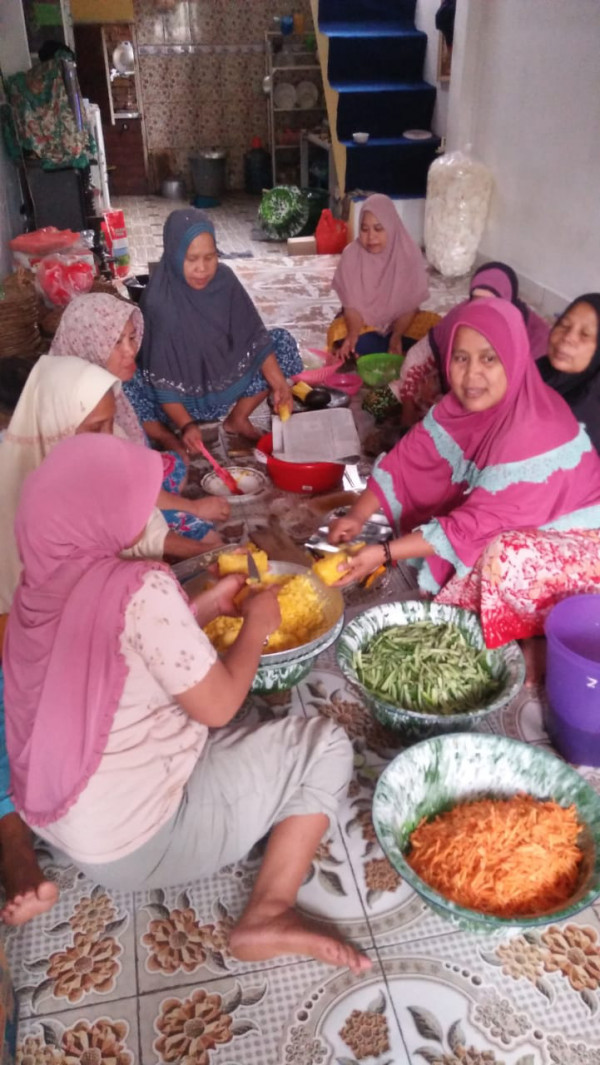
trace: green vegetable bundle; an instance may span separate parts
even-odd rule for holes
[[[502,681],[493,677],[484,651],[479,651],[470,644],[459,628],[451,624],[435,624],[431,622],[418,622],[404,626],[393,626],[383,630],[367,644],[366,648],[354,653],[353,664],[359,679],[369,691],[391,705],[419,712],[447,715],[483,708],[501,688]]]

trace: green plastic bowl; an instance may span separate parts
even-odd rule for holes
[[[398,355],[390,353],[374,353],[359,357],[357,361],[357,371],[364,383],[372,387],[377,387],[385,385],[398,378],[404,361],[404,355]]]
[[[436,912],[465,930],[501,934],[567,920],[592,903],[600,893],[600,797],[577,771],[546,750],[499,735],[465,733],[441,736],[423,741],[399,754],[384,770],[377,784],[373,802],[373,823],[382,848],[395,869]],[[578,885],[571,898],[554,910],[530,916],[502,918],[459,906],[426,884],[412,869],[406,859],[411,834],[423,818],[432,818],[459,803],[488,797],[509,798],[518,793],[527,793],[538,799],[552,799],[565,808],[575,804],[582,830],[579,842],[584,854]]]

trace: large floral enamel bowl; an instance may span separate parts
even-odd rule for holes
[[[522,687],[525,677],[525,663],[519,646],[514,642],[497,649],[485,652],[492,676],[501,681],[501,687],[486,704],[477,709],[451,714],[421,712],[387,702],[369,690],[359,679],[355,665],[355,656],[383,629],[426,621],[438,624],[452,623],[459,628],[472,646],[481,651],[485,647],[482,630],[476,614],[456,607],[417,600],[407,600],[379,604],[357,615],[344,629],[337,646],[337,660],[344,674],[361,693],[364,702],[383,725],[401,732],[405,740],[415,740],[449,732],[469,731],[475,729],[488,717],[511,701]]]
[[[377,784],[373,802],[373,822],[381,845],[394,868],[436,912],[468,930],[502,933],[568,919],[593,902],[600,893],[600,797],[577,771],[547,750],[497,735],[472,733],[440,736],[423,741],[402,752],[384,770]],[[406,860],[411,834],[423,818],[429,819],[461,802],[484,798],[508,798],[523,791],[538,799],[551,799],[565,807],[575,804],[582,830],[579,842],[584,854],[578,885],[570,899],[558,909],[527,917],[501,918],[459,906],[434,890],[416,874]]]
[[[321,611],[322,619],[311,640],[294,648],[284,651],[266,652],[261,657],[251,691],[266,694],[286,691],[295,686],[306,677],[313,667],[316,658],[338,638],[342,630],[344,621],[344,601],[340,589],[325,586],[312,572],[309,568],[287,562],[269,561],[269,573],[277,575],[304,575],[309,579],[316,593]],[[210,568],[222,552],[231,551],[231,547],[216,549],[194,559],[175,565],[174,571],[184,589],[191,594],[197,594],[216,579]]]

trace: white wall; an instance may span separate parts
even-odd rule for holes
[[[432,122],[432,131],[441,136],[446,136],[449,95],[449,87],[447,83],[438,83],[437,77],[439,34],[435,24],[435,15],[442,0],[417,0],[415,15],[415,26],[428,35],[428,43],[426,52],[423,77],[437,88],[436,102]]]
[[[482,257],[509,261],[526,283],[522,293],[542,297],[542,306],[549,311],[561,309],[565,300],[585,291],[600,289],[600,3],[592,0],[458,0],[447,134],[449,150],[471,142],[474,154],[491,168],[496,182],[492,208],[480,249]]]
[[[0,135],[0,278],[6,275],[11,269],[11,256],[6,242],[22,230],[22,218],[19,212],[20,202],[20,194],[16,168],[7,157],[2,138]],[[0,0],[0,68],[6,76],[31,67],[24,21],[20,0]]]

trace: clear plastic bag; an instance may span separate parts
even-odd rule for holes
[[[492,174],[485,165],[472,158],[467,152],[457,151],[444,155],[432,163],[428,173],[424,231],[425,250],[428,261],[445,277],[454,277],[464,275],[472,269],[487,217],[493,184]]]
[[[94,280],[95,268],[91,254],[83,248],[79,255],[73,248],[68,254],[57,253],[44,257],[39,264],[36,275],[36,282],[44,298],[53,306],[65,307],[73,297],[89,292]]]

